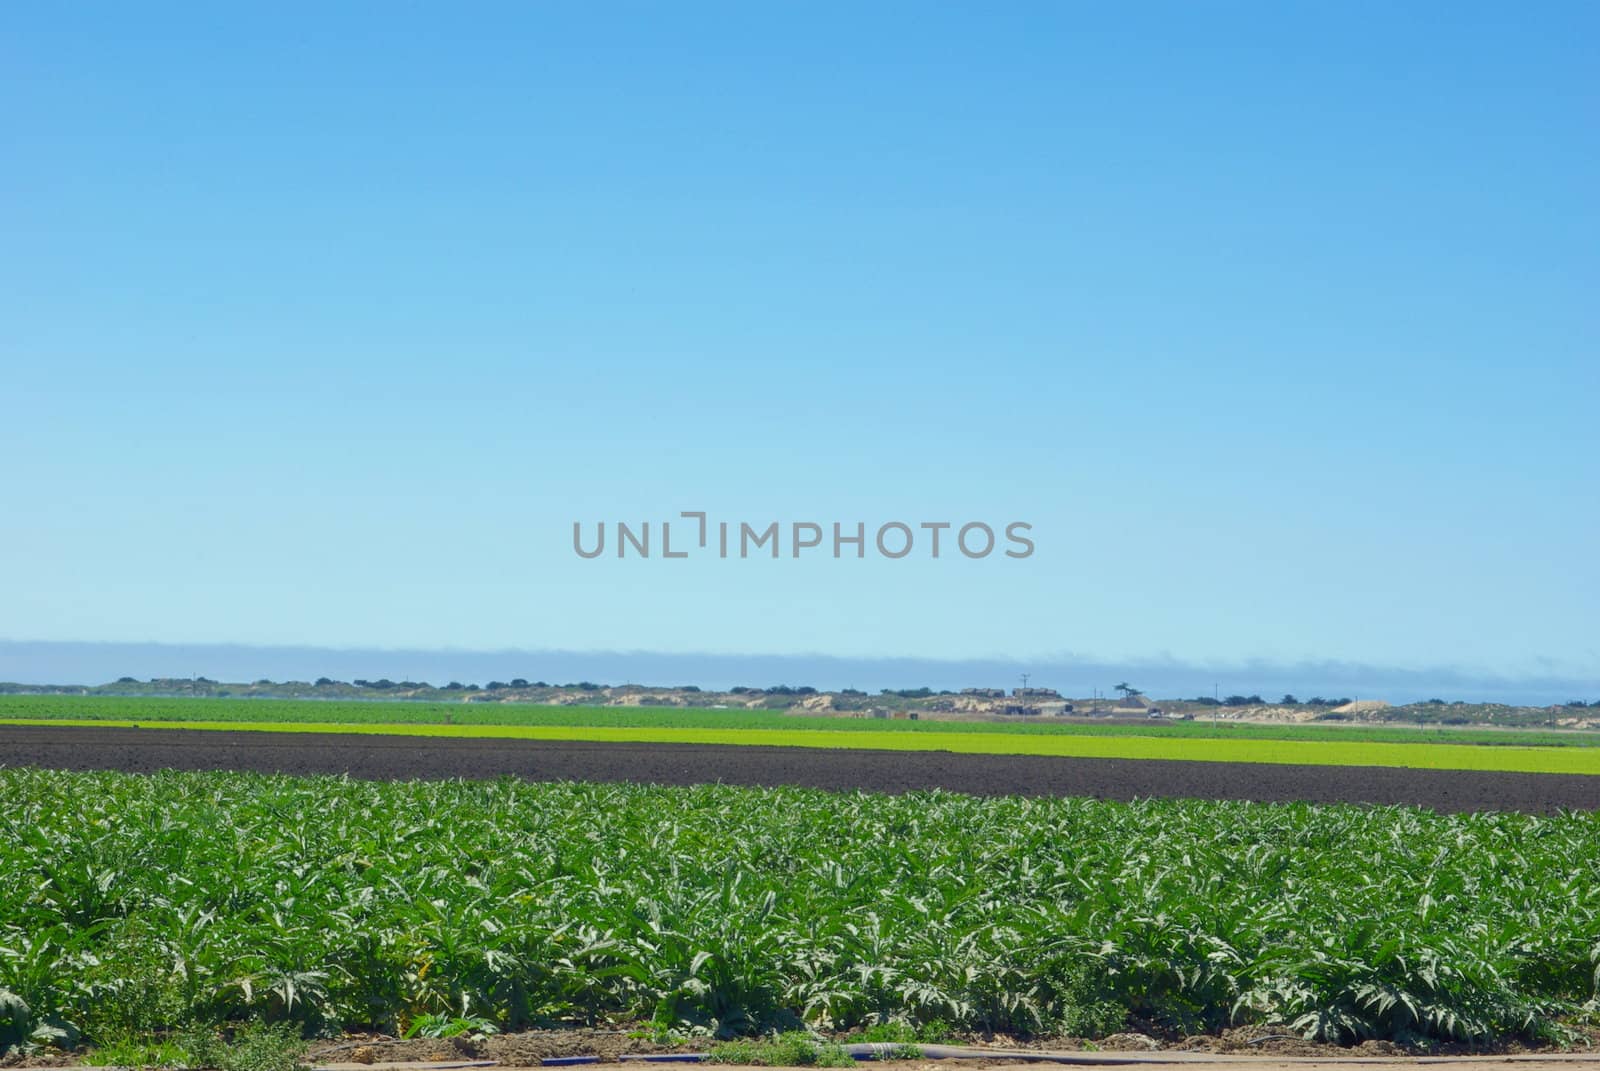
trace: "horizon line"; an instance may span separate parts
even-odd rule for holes
[[[1115,681],[1136,683],[1144,693],[1203,694],[1336,693],[1362,698],[1435,697],[1450,693],[1545,705],[1600,698],[1600,671],[1578,672],[1551,664],[1549,671],[1515,673],[1450,666],[1401,667],[1324,659],[1185,660],[1164,655],[1119,659],[1061,653],[1032,659],[1009,657],[934,658],[902,655],[768,654],[618,650],[394,648],[274,644],[0,639],[0,679],[29,686],[86,687],[128,676],[138,679],[190,679],[200,674],[221,681],[344,679],[449,680],[532,679],[611,682],[613,688],[650,680],[674,680],[720,691],[735,687],[811,686],[835,692],[847,687],[865,691],[925,687],[941,690],[1007,684],[1026,671],[1035,685],[1074,694],[1113,690]]]

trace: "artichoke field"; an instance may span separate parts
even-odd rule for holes
[[[227,1020],[293,1021],[319,1033],[366,1027],[401,1031],[422,1015],[491,1019],[503,1028],[635,1020],[729,1036],[804,1025],[837,1030],[888,1020],[1036,1034],[1100,1035],[1134,1024],[1182,1033],[1269,1020],[1322,1040],[1537,1037],[1594,1008],[1600,957],[1600,815],[1440,814],[1418,809],[1180,801],[978,798],[936,792],[892,797],[806,790],[489,782],[377,783],[223,773],[138,775],[0,769],[0,1048],[36,1037],[122,1037]]]

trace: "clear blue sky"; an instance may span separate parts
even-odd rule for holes
[[[0,637],[18,639],[966,657],[1342,661],[1600,677],[1596,535],[1600,524],[1600,10],[1593,3],[936,4],[5,5],[0,11]],[[579,561],[569,548],[573,520],[658,520],[690,508],[733,520],[1029,520],[1038,549],[1030,560]]]

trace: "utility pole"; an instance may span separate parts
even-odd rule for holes
[[[1031,675],[1025,672],[1021,674],[1021,679],[1024,692],[1027,690],[1029,680]]]

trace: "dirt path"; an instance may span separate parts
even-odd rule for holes
[[[1450,1071],[1485,1071],[1494,1065],[1511,1071],[1582,1071],[1600,1067],[1600,1055],[1433,1057],[1344,1057],[1335,1058],[1257,1057],[1222,1055],[1169,1053],[1152,1053],[1139,1059],[1137,1064],[1120,1065],[1135,1068],[1158,1068],[1162,1066],[1202,1064],[1209,1071],[1349,1071],[1356,1069],[1363,1071]],[[878,1066],[933,1071],[938,1068],[958,1069],[967,1063],[946,1061],[935,1064],[923,1060],[896,1065],[887,1063]],[[1050,1068],[1074,1065],[1027,1063],[987,1065],[986,1071],[1046,1071]]]
[[[965,1060],[919,1060],[864,1063],[861,1067],[891,1071],[957,1071],[980,1068],[984,1071],[1048,1071],[1052,1068],[1128,1068],[1132,1071],[1201,1065],[1208,1071],[1418,1071],[1486,1071],[1497,1066],[1509,1071],[1588,1071],[1600,1067],[1600,1054],[1551,1055],[1408,1057],[1258,1057],[1186,1053],[1104,1054],[1104,1062],[1096,1061],[1097,1053],[1083,1053],[1083,1063],[1028,1062],[1024,1063]],[[520,1071],[510,1065],[459,1062],[427,1064],[316,1064],[316,1071],[472,1071],[489,1065],[497,1071]],[[584,1071],[638,1071],[667,1065],[633,1062],[583,1064]],[[772,1071],[739,1065],[686,1065],[712,1067],[719,1071]]]

